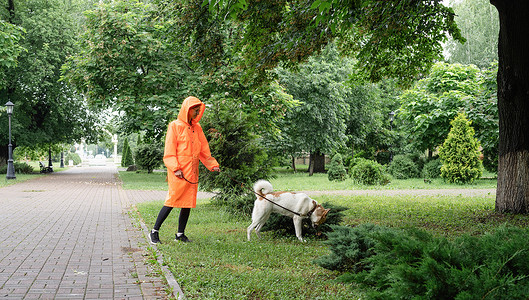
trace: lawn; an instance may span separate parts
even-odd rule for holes
[[[32,179],[37,178],[41,176],[43,176],[43,174],[14,174],[16,175],[16,179],[6,179],[6,174],[2,174],[2,178],[0,180],[0,187],[2,187]]]
[[[187,298],[192,299],[357,299],[363,297],[362,289],[336,280],[337,274],[313,264],[313,260],[327,254],[329,250],[325,242],[312,236],[305,236],[307,243],[299,243],[294,236],[282,237],[272,232],[263,232],[263,239],[257,240],[254,234],[251,242],[246,242],[246,228],[250,222],[250,217],[235,216],[211,205],[208,200],[201,200],[191,214],[186,233],[194,241],[189,244],[173,242],[177,224],[177,211],[173,212],[161,229],[162,244],[157,248],[163,253],[165,261],[175,276]],[[451,237],[466,234],[478,235],[504,224],[526,227],[529,223],[529,216],[500,215],[494,212],[495,194],[481,197],[415,196],[402,195],[392,196],[314,196],[317,202],[345,206],[343,225],[355,225],[365,223],[372,223],[395,227],[419,227],[439,235]],[[285,189],[308,190],[343,189],[364,189],[365,187],[329,182],[323,174],[310,177],[303,173],[290,174],[280,173],[272,182],[278,190]],[[403,189],[436,187],[434,188],[495,188],[495,180],[482,179],[472,186],[448,185],[441,181],[430,184],[414,180],[399,183]],[[153,187],[152,181],[163,181],[164,190],[166,186],[163,174],[119,173],[128,188]],[[138,209],[147,226],[151,229],[163,201],[138,204]]]
[[[40,177],[45,175],[39,173],[40,169],[38,162],[39,161],[34,161],[30,162],[25,162],[28,164],[33,167],[33,172],[35,173],[29,174],[21,174],[16,172],[16,167],[15,169],[15,173],[16,179],[6,179],[6,173],[2,174],[2,178],[0,180],[0,187],[2,187],[14,184],[28,180]],[[58,167],[59,163],[55,163],[54,170],[56,172],[62,171],[68,169],[66,168],[60,168]],[[47,166],[47,161],[46,164]]]
[[[432,179],[430,183],[425,183],[424,179],[420,178],[401,180],[397,179],[393,179],[390,184],[383,186],[370,186],[355,184],[351,178],[341,182],[332,182],[328,180],[326,174],[315,174],[311,176],[304,170],[296,173],[282,168],[278,170],[270,180],[273,185],[275,190],[288,191],[345,190],[360,190],[371,189],[384,190],[389,189],[393,190],[400,189],[483,189],[496,188],[497,181],[495,178],[487,177],[481,178],[472,184],[462,185],[445,183],[442,178]],[[123,189],[158,190],[167,190],[166,172],[154,172],[150,174],[143,172],[132,172],[120,171],[120,176],[123,181]]]

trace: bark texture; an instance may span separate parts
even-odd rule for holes
[[[529,212],[529,41],[529,0],[490,0],[491,4],[497,8],[499,13],[500,29],[498,45],[499,65],[497,80],[498,84],[499,138],[498,182],[496,200],[496,210],[500,212],[507,212],[520,214]]]

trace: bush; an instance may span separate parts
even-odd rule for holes
[[[370,224],[362,224],[356,227],[332,226],[333,231],[328,234],[328,239],[327,243],[331,251],[331,254],[316,259],[315,263],[326,269],[332,270],[336,270],[344,272],[360,272],[366,267],[364,260],[374,255],[373,249],[377,241],[372,236],[372,232],[381,230],[383,228]]]
[[[339,153],[338,153],[333,156],[328,171],[328,180],[331,181],[344,181],[347,177],[347,173],[345,168],[343,164],[342,157]]]
[[[200,122],[209,144],[212,155],[219,162],[222,172],[208,172],[201,164],[200,178],[201,188],[206,191],[216,191],[217,195],[212,198],[211,203],[224,208],[231,213],[250,215],[256,197],[253,193],[253,184],[259,179],[269,179],[271,169],[270,165],[271,161],[259,140],[259,136],[255,134],[255,118],[260,116],[242,112],[236,102],[225,101],[209,108]],[[232,113],[237,110],[237,114]]]
[[[398,179],[419,178],[419,171],[418,167],[413,160],[409,156],[403,155],[396,155],[393,159],[389,166],[389,173],[394,177]]]
[[[64,158],[65,162],[65,164],[68,164],[69,160],[72,160],[74,165],[77,165],[81,163],[82,161],[80,157],[77,153],[73,153],[69,152]]]
[[[156,168],[160,166],[163,162],[163,151],[161,145],[146,144],[142,144],[137,147],[135,154],[136,165],[141,169],[147,170],[150,174]]]
[[[316,263],[325,268],[344,272],[340,279],[362,284],[369,288],[368,298],[377,299],[526,299],[529,292],[529,232],[525,229],[503,227],[481,237],[466,235],[452,240],[442,237],[436,237],[422,230],[412,229],[401,230],[369,225],[361,225],[355,228],[340,227],[330,234],[327,242],[331,247],[332,254],[317,259]]]
[[[316,228],[313,228],[311,222],[308,218],[302,220],[302,230],[303,236],[311,235],[326,238],[328,233],[333,231],[332,227],[341,223],[343,219],[343,211],[349,209],[346,207],[338,206],[328,203],[322,203],[322,206],[326,209],[330,209],[325,222]],[[283,236],[290,236],[295,235],[295,230],[292,218],[275,213],[272,213],[263,227],[261,231],[273,231],[277,234]]]
[[[134,165],[133,155],[128,142],[128,138],[125,138],[123,148],[122,154],[121,165],[123,167],[127,167],[131,165]]]
[[[471,183],[482,175],[483,166],[480,158],[479,143],[474,136],[474,129],[470,126],[471,122],[467,120],[465,114],[461,112],[451,123],[452,127],[444,143],[439,149],[439,156],[443,163],[441,170],[441,176],[450,183]]]
[[[24,162],[13,162],[13,165],[15,170],[15,174],[32,174],[34,171],[33,167],[28,164]],[[7,164],[0,167],[0,174],[7,174]]]
[[[425,165],[422,171],[422,176],[425,178],[436,178],[440,177],[441,171],[442,163],[440,159],[434,159],[425,164]]]
[[[363,159],[356,159],[354,165],[351,170],[351,176],[356,183],[368,185],[373,185],[377,184],[384,185],[389,183],[390,181],[389,177],[386,173],[383,166],[376,162],[371,160]]]

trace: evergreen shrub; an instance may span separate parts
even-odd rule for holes
[[[443,163],[441,170],[441,176],[447,181],[451,183],[471,183],[482,175],[483,167],[480,158],[479,143],[474,135],[474,130],[471,126],[471,121],[468,121],[464,113],[460,113],[451,123],[452,127],[444,143],[439,149],[439,156]]]
[[[354,160],[354,165],[351,169],[351,176],[356,183],[367,185],[376,185],[374,184],[385,185],[390,182],[390,178],[386,172],[384,167],[378,163],[374,161],[360,158]]]
[[[205,191],[213,191],[217,193],[211,200],[211,204],[224,208],[230,213],[247,216],[251,214],[256,196],[253,192],[253,184],[259,179],[266,179],[270,177],[271,163],[255,132],[256,119],[260,117],[257,113],[247,113],[241,110],[236,101],[225,101],[209,108],[200,122],[209,144],[212,155],[220,164],[221,172],[210,172],[201,165],[200,178],[201,188]]]
[[[330,164],[327,175],[328,175],[328,180],[331,181],[344,181],[347,177],[347,172],[345,168],[343,163],[342,156],[338,153],[333,156],[333,157]]]
[[[127,167],[131,165],[134,165],[134,161],[131,149],[130,148],[128,141],[128,138],[125,138],[123,146],[122,157],[121,162],[121,166],[123,167]]]
[[[316,228],[313,228],[311,222],[308,218],[302,220],[302,230],[303,236],[315,236],[323,238],[327,237],[328,233],[332,232],[332,226],[340,224],[343,219],[343,214],[342,212],[348,209],[347,207],[339,206],[329,203],[322,203],[322,206],[326,209],[330,209],[325,222]],[[295,230],[292,218],[275,213],[272,213],[269,218],[261,230],[262,231],[274,231],[277,235],[284,236],[290,236],[295,235]]]
[[[327,234],[328,238],[326,242],[332,252],[329,255],[321,257],[315,260],[315,263],[326,269],[347,272],[360,272],[366,267],[364,260],[374,255],[374,248],[376,241],[372,236],[373,232],[382,230],[384,228],[370,224],[362,224],[355,227],[336,226],[332,226],[333,231]]]
[[[77,165],[81,163],[82,161],[79,155],[76,153],[68,152],[64,158],[65,164],[68,164],[69,160],[72,160],[74,165]]]
[[[146,170],[150,173],[156,168],[163,164],[163,151],[161,145],[147,144],[142,144],[137,147],[135,154],[136,165],[141,169]]]
[[[367,288],[368,298],[377,299],[527,299],[529,289],[529,230],[504,226],[482,236],[474,236],[466,235],[450,240],[444,237],[437,237],[423,230],[386,228],[373,225],[361,225],[354,228],[336,228],[329,236],[328,242],[332,253],[314,261],[322,267],[343,272],[341,279],[347,282],[355,282]]]
[[[393,159],[389,166],[388,172],[395,178],[399,179],[418,178],[420,174],[419,175],[419,170],[417,164],[413,161],[411,157],[406,155],[396,155]]]
[[[425,178],[438,178],[440,177],[442,164],[441,160],[437,158],[437,159],[430,160],[429,162],[425,164],[423,169],[422,172],[422,176]]]
[[[33,167],[28,164],[24,162],[13,162],[13,165],[15,170],[15,174],[32,174],[34,171]],[[0,174],[7,174],[7,164],[0,167]]]

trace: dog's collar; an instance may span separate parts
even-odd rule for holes
[[[315,211],[318,205],[317,204],[314,200],[313,202],[313,206],[314,205],[312,209],[305,215],[308,217],[310,217],[314,211]]]

